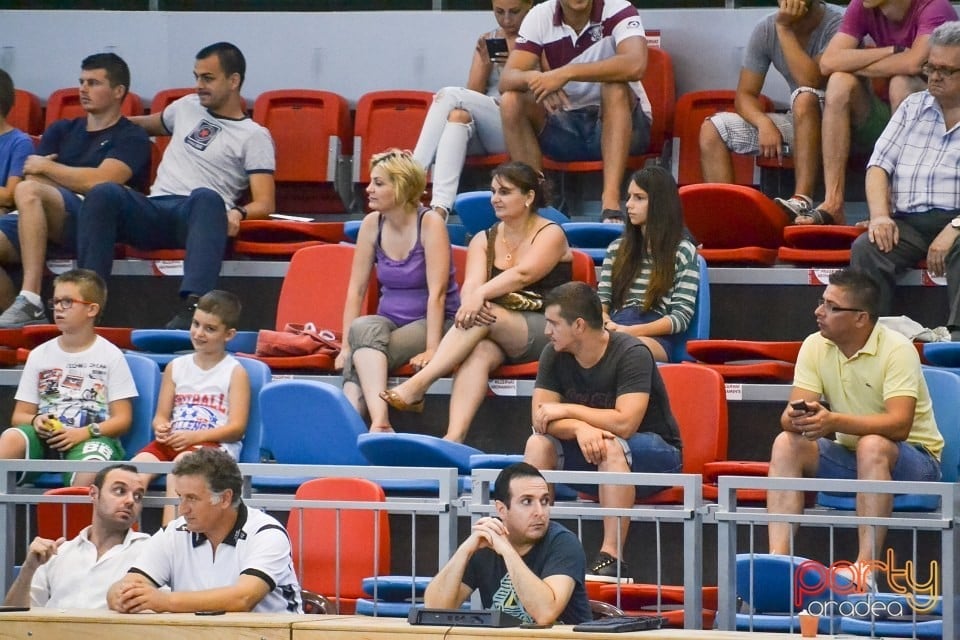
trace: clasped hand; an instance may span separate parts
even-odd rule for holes
[[[787,413],[793,431],[801,435],[808,440],[815,441],[820,438],[829,436],[833,431],[827,425],[831,412],[818,402],[807,401],[807,411],[788,408]]]
[[[471,535],[476,545],[475,549],[490,548],[501,555],[505,545],[510,546],[508,537],[509,533],[506,526],[500,519],[493,517],[482,517],[474,524]]]

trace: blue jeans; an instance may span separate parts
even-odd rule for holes
[[[638,432],[628,439],[616,438],[623,449],[632,473],[679,473],[682,468],[682,455],[680,450],[664,441],[659,434],[648,432]],[[597,466],[586,461],[576,439],[570,440],[562,440],[546,435],[554,441],[557,457],[557,470],[596,470]],[[659,492],[665,487],[637,487],[636,496],[641,497]],[[595,491],[595,487],[577,487],[575,488],[591,493]]]
[[[103,183],[90,190],[79,213],[77,237],[78,267],[92,269],[106,279],[111,272],[115,243],[121,242],[145,249],[177,248],[186,250],[183,279],[180,289],[181,295],[194,294],[201,295],[215,288],[227,243],[227,219],[224,201],[219,194],[208,188],[197,188],[188,196],[165,196],[149,197],[128,188],[111,183]]]
[[[557,161],[566,162],[602,160],[601,144],[602,132],[602,124],[599,106],[588,106],[576,110],[560,111],[549,115],[542,130],[538,136],[543,154]],[[650,122],[637,101],[632,112],[633,123],[629,151],[630,155],[641,155],[649,148],[650,135]]]
[[[891,474],[891,479],[895,481],[919,481],[936,482],[941,480],[940,463],[925,450],[909,443],[897,442],[899,454]],[[857,479],[856,452],[826,438],[819,438],[818,443],[820,455],[817,478]]]

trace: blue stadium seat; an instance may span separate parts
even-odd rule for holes
[[[260,392],[264,386],[270,382],[272,377],[269,367],[264,363],[251,358],[239,357],[238,360],[247,372],[250,384],[250,401],[247,425],[243,440],[243,444],[238,461],[242,463],[257,463],[261,461],[262,422],[260,407]]]
[[[686,344],[688,340],[700,340],[709,339],[710,333],[711,302],[709,282],[709,270],[706,260],[698,254],[697,258],[699,267],[700,283],[697,296],[695,310],[687,329],[682,335],[682,340],[677,340],[670,355],[670,362],[696,361],[687,351]]]
[[[562,226],[571,247],[578,249],[590,255],[596,265],[601,265],[606,255],[607,246],[621,236],[624,229],[624,225],[598,222],[564,222]]]
[[[453,205],[454,211],[459,217],[466,230],[472,235],[491,227],[497,220],[490,198],[490,191],[472,191],[458,194]],[[562,224],[569,222],[569,218],[553,207],[545,207],[540,209],[538,213],[546,219]]]

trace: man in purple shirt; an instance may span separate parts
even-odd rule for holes
[[[845,172],[851,149],[870,150],[891,115],[907,95],[923,89],[925,85],[920,68],[928,56],[930,33],[941,24],[958,18],[949,0],[851,0],[838,33],[833,37],[820,59],[821,73],[829,75],[823,114],[822,137],[825,198],[824,203],[795,219],[796,224],[843,224]],[[889,79],[889,106],[872,92],[871,81],[876,78]]]

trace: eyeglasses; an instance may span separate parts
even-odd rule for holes
[[[94,305],[99,303],[65,297],[66,298],[52,298],[47,301],[48,308],[52,310],[59,306],[64,310],[70,310],[74,304]]]
[[[952,78],[955,74],[960,73],[960,68],[951,67],[935,66],[928,63],[925,63],[921,65],[920,69],[923,74],[928,77],[936,74],[944,78]]]
[[[831,314],[838,312],[863,312],[863,309],[846,307],[837,306],[821,298],[819,298],[817,307],[823,306],[826,312]]]
[[[413,156],[412,152],[408,150],[392,149],[385,152],[375,154],[371,157],[370,164],[371,168],[384,161],[396,158],[412,158]]]

